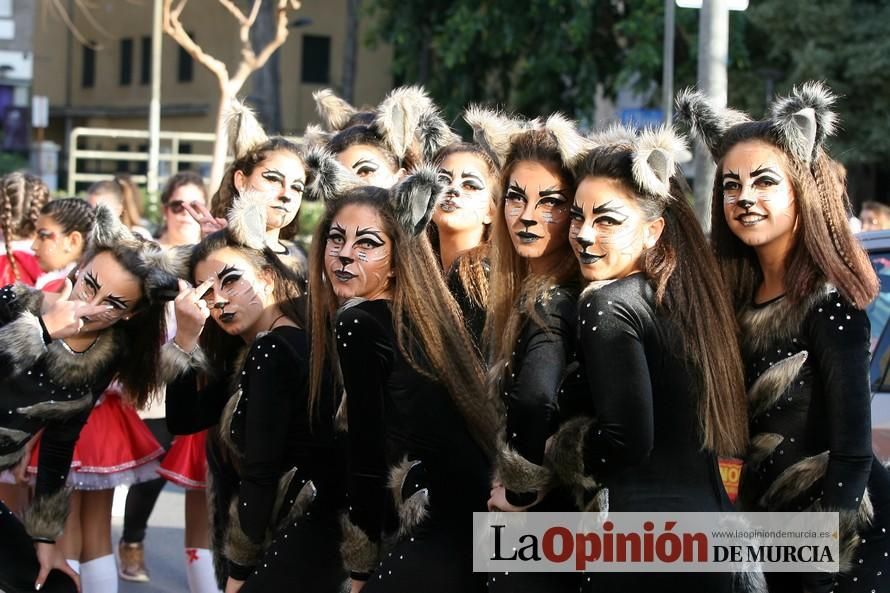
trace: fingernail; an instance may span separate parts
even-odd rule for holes
[[[39,591],[41,589],[42,585],[40,583],[36,583],[38,584],[35,584],[35,590]]]

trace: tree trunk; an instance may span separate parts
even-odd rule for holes
[[[227,106],[235,94],[229,91],[226,85],[221,85],[220,98],[215,131],[216,139],[214,143],[213,156],[213,161],[210,174],[208,188],[211,198],[208,202],[208,208],[210,208],[212,197],[218,189],[222,180],[225,169],[228,144],[228,140],[226,130],[225,114]]]
[[[280,66],[279,53],[275,52],[269,59],[264,66],[255,72],[252,77],[252,93],[247,101],[256,109],[259,120],[269,134],[279,134],[282,126],[281,119],[280,84]],[[258,14],[257,19],[251,31],[251,44],[255,52],[259,52],[274,39],[276,31],[276,1],[264,0]]]
[[[359,28],[359,16],[361,8],[361,0],[347,0],[346,25],[346,36],[345,41],[341,95],[348,103],[354,103],[355,81],[356,77]]]

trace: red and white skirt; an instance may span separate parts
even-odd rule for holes
[[[207,430],[200,432],[176,437],[157,471],[161,476],[178,485],[188,489],[202,489],[206,488],[207,463],[206,458],[206,444]]]
[[[119,391],[112,386],[102,394],[82,430],[76,444],[67,483],[76,490],[99,490],[112,489],[120,485],[129,485],[156,479],[159,465],[158,458],[164,454],[164,450],[133,408],[123,403]],[[40,440],[34,446],[28,469],[29,474],[36,475],[39,457]]]

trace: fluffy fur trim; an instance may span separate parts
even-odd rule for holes
[[[94,249],[101,248],[109,248],[121,241],[136,241],[135,237],[132,233],[112,211],[104,205],[100,205],[96,209],[95,221],[88,242],[88,248]]]
[[[24,456],[25,452],[25,447],[21,447],[6,454],[0,455],[0,471],[14,467],[19,463]]]
[[[750,117],[741,112],[717,106],[709,97],[702,92],[692,88],[687,88],[678,93],[675,100],[676,108],[675,118],[689,128],[692,136],[705,144],[716,160],[718,156],[719,147],[726,132],[732,127],[740,123],[750,121]]]
[[[798,335],[801,325],[806,317],[816,305],[834,291],[833,287],[826,285],[823,291],[817,291],[797,306],[792,305],[787,299],[781,299],[767,306],[756,308],[750,307],[743,311],[739,318],[743,336],[742,346],[745,352],[758,352],[763,350],[776,340],[789,340]]]
[[[632,173],[636,182],[644,192],[666,199],[670,198],[670,180],[677,170],[677,156],[686,149],[686,144],[682,137],[678,135],[672,127],[662,126],[655,129],[647,129],[642,131],[637,138],[633,155]]]
[[[199,347],[189,355],[172,344],[168,342],[161,349],[160,370],[159,368],[160,380],[164,383],[170,383],[191,370],[204,374],[211,374],[212,371],[208,360],[203,350]]]
[[[316,104],[316,109],[322,120],[323,125],[326,130],[335,132],[343,129],[346,125],[351,117],[358,112],[353,106],[338,96],[330,89],[322,89],[313,93],[313,98]]]
[[[176,278],[188,279],[189,275],[189,262],[193,248],[193,245],[182,245],[145,254],[146,259],[152,267],[164,272],[167,274]]]
[[[503,166],[509,152],[512,139],[519,134],[530,129],[532,123],[520,118],[510,116],[500,111],[472,104],[464,113],[464,119],[473,131],[474,141],[485,149],[495,160],[499,166]]]
[[[27,533],[33,538],[42,538],[53,540],[59,537],[62,533],[69,510],[70,489],[63,488],[53,494],[46,496],[37,497],[25,512],[23,522]]]
[[[9,444],[18,445],[28,440],[32,435],[28,432],[10,428],[0,427],[0,445],[4,445]]]
[[[547,487],[552,481],[552,471],[546,467],[532,463],[509,446],[505,446],[499,451],[496,462],[496,477],[509,490],[522,493],[539,491]]]
[[[111,364],[126,352],[126,346],[117,328],[113,327],[100,334],[97,340],[89,350],[78,354],[73,354],[63,345],[61,340],[55,340],[48,345],[45,360],[48,375],[59,385],[78,386],[91,384],[96,376],[106,371]]]
[[[750,417],[754,418],[773,408],[797,376],[807,359],[808,351],[801,351],[775,364],[758,377],[748,392],[749,410]]]
[[[591,146],[590,142],[577,131],[576,123],[558,112],[549,116],[543,125],[544,129],[549,132],[556,142],[559,149],[562,160],[566,167],[572,168]]]
[[[616,122],[608,126],[606,129],[592,132],[588,137],[588,141],[592,149],[608,146],[625,146],[631,150],[638,139],[636,130],[624,124]]]
[[[331,153],[319,146],[312,146],[305,152],[304,159],[307,169],[308,177],[307,190],[309,198],[315,200],[329,200],[336,199],[345,192],[360,185],[359,181],[350,170],[341,165]]]
[[[229,150],[235,159],[241,158],[250,151],[268,140],[268,136],[263,129],[254,112],[243,101],[233,100],[226,107],[226,111],[223,117],[226,123]]]
[[[68,418],[93,407],[93,397],[90,393],[78,399],[61,401],[57,400],[49,400],[26,406],[16,408],[16,412],[25,416],[47,420]]]
[[[325,147],[327,144],[333,136],[333,134],[324,130],[319,124],[308,124],[306,127],[302,136],[302,142],[303,146],[308,148],[315,147]]]
[[[0,354],[8,358],[12,376],[21,374],[34,365],[47,351],[47,346],[44,342],[42,330],[37,316],[25,309],[17,319],[0,327]]]
[[[246,190],[236,197],[227,215],[228,222],[227,231],[232,238],[240,244],[259,251],[263,250],[266,245],[267,208],[269,204],[269,198],[258,191]]]
[[[778,446],[784,441],[784,437],[776,433],[760,433],[752,438],[746,458],[743,471],[753,471],[759,468],[760,464],[773,453]]]
[[[248,537],[241,527],[238,506],[239,499],[237,497],[231,501],[229,512],[229,521],[224,550],[224,554],[227,559],[242,566],[254,566],[263,555],[263,542],[255,542]]]
[[[837,121],[836,114],[831,110],[837,98],[823,82],[811,81],[799,86],[795,86],[789,96],[778,98],[771,107],[770,112],[774,129],[786,148],[795,158],[808,163],[814,158],[817,150],[824,142],[826,137],[834,133]]]
[[[372,542],[364,531],[349,519],[348,514],[344,513],[341,517],[342,538],[340,548],[341,555],[345,566],[350,572],[370,573],[375,569],[379,561],[381,552],[381,546],[379,542]]]
[[[428,517],[429,491],[421,481],[411,484],[408,479],[421,479],[411,476],[413,469],[415,473],[422,471],[422,462],[418,460],[411,462],[406,456],[402,461],[391,469],[388,484],[391,490],[399,517],[399,527],[398,536],[403,537],[408,535]],[[411,492],[408,497],[404,498],[405,492]]]
[[[592,477],[586,474],[584,468],[583,449],[586,436],[592,425],[593,421],[590,417],[579,417],[565,422],[552,437],[547,456],[547,466],[563,484],[572,487],[579,487],[585,490],[592,490],[596,488],[596,483]]]
[[[224,407],[220,422],[218,428],[220,440],[235,457],[240,458],[242,454],[232,439],[232,430],[231,425],[236,410],[242,396],[242,392],[240,387],[229,399]]]
[[[416,135],[419,146],[418,151],[424,162],[431,162],[439,151],[446,146],[460,141],[460,137],[451,129],[437,108],[433,108],[421,114]]]
[[[419,126],[421,115],[426,112],[435,111],[435,107],[421,86],[410,86],[393,89],[379,106],[375,122],[376,126],[399,159],[403,159],[415,144],[415,136]]]
[[[854,568],[854,561],[858,547],[862,541],[861,534],[871,526],[874,516],[874,511],[869,492],[865,490],[859,507],[855,510],[839,510],[839,567],[841,572],[848,573]],[[821,505],[815,505],[814,510],[834,510],[820,507]]]
[[[445,186],[439,181],[437,171],[431,167],[425,166],[417,169],[409,176],[400,182],[393,190],[394,209],[400,226],[411,236],[416,236],[424,230],[429,222],[435,205],[443,194]]]

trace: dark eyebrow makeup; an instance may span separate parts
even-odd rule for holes
[[[358,167],[360,165],[365,164],[370,165],[376,167],[377,163],[372,160],[368,158],[362,158],[355,162],[352,166],[352,168]]]
[[[730,179],[738,181],[740,181],[740,177],[738,173],[731,171],[728,172],[723,174],[723,179]]]
[[[98,277],[92,273],[92,269],[85,274],[85,281],[97,292],[103,287],[98,281]],[[122,309],[127,307],[128,301],[122,297],[114,295],[108,295],[103,299]]]
[[[515,181],[511,181],[508,187],[508,192],[513,191],[525,197],[526,197],[526,192],[525,188],[518,185]]]
[[[761,166],[751,172],[751,177],[756,177],[762,174],[767,173],[771,174],[775,176],[780,176],[778,172],[774,169],[770,167]]]
[[[356,237],[367,234],[375,237],[379,241],[383,242],[383,241],[378,232],[369,228],[363,229],[357,229],[356,233]]]
[[[220,280],[230,273],[234,271],[239,273],[241,271],[233,265],[227,265],[216,275]]]

